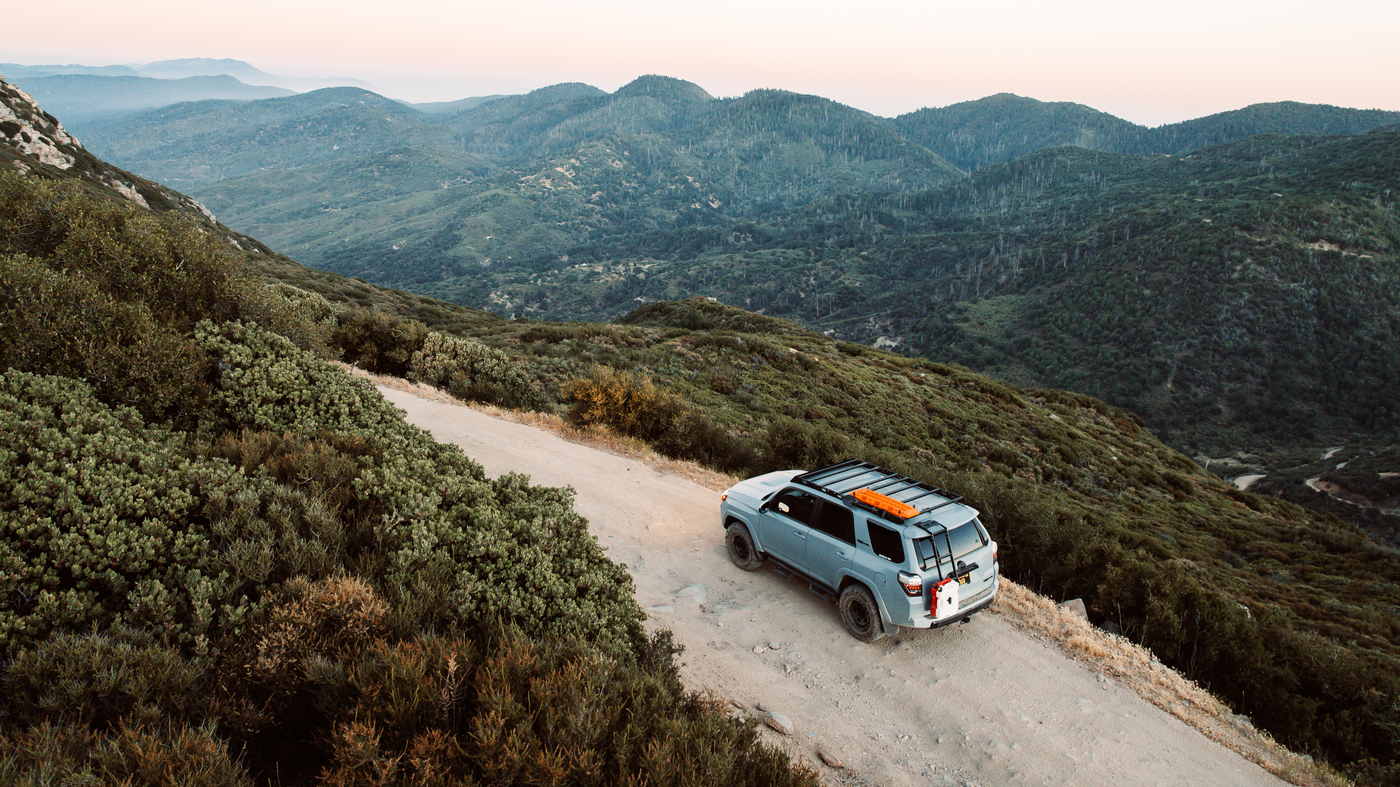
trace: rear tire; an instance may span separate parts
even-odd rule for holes
[[[841,592],[838,603],[844,625],[855,638],[863,642],[874,642],[884,637],[884,629],[878,605],[869,590],[861,584],[850,584]]]
[[[736,522],[728,527],[726,533],[726,547],[729,558],[738,567],[746,571],[754,571],[761,567],[764,559],[757,549],[746,526]]]

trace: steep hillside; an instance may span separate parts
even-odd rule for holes
[[[1018,389],[955,367],[888,354],[699,298],[644,306],[617,325],[504,322],[483,327],[472,334],[515,355],[534,378],[573,401],[572,417],[580,424],[603,424],[650,442],[663,453],[697,459],[743,474],[784,467],[813,467],[845,456],[861,456],[932,481],[975,500],[1004,548],[1003,571],[1055,597],[1084,597],[1093,619],[1151,647],[1159,657],[1217,692],[1281,739],[1342,762],[1376,751],[1382,763],[1395,761],[1388,699],[1400,678],[1400,635],[1383,597],[1400,599],[1400,564],[1394,551],[1371,542],[1351,524],[1233,488],[1157,441],[1133,416],[1088,397],[1058,391]]]

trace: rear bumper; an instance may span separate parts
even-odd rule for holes
[[[941,621],[935,620],[930,612],[924,610],[922,614],[914,616],[911,622],[899,624],[919,629],[936,629],[964,621],[972,615],[984,610],[994,602],[999,588],[999,574],[993,581],[992,591],[984,597],[965,607],[960,608],[957,614]]]

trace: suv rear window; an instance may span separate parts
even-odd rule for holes
[[[839,505],[829,502],[825,502],[821,509],[814,527],[823,532],[846,543],[851,544],[855,543],[853,516],[851,511]]]
[[[951,543],[954,560],[963,557],[988,543],[989,538],[978,520],[974,518],[949,530],[948,538]],[[934,565],[934,554],[942,555],[945,543],[943,534],[939,534],[931,538],[920,538],[915,541],[916,551],[922,568],[927,569]]]
[[[905,556],[902,536],[898,533],[873,522],[868,522],[872,551],[877,555],[898,564],[904,564]]]

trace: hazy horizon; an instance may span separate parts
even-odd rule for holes
[[[265,0],[191,7],[171,0],[152,0],[131,6],[75,0],[64,7],[64,26],[47,23],[38,5],[15,11],[8,29],[25,37],[0,49],[0,60],[33,65],[76,63],[94,66],[201,57],[239,59],[276,76],[356,79],[375,84],[387,96],[416,103],[523,92],[562,82],[583,82],[611,92],[641,75],[658,74],[694,82],[716,97],[736,96],[762,87],[814,94],[885,117],[1004,93],[1083,104],[1145,126],[1156,126],[1267,102],[1292,101],[1358,108],[1400,110],[1400,87],[1388,36],[1400,26],[1400,4],[1370,0],[1336,0],[1324,13],[1297,0],[1262,4],[1226,0],[1139,4],[1078,0],[1056,5],[1015,0],[974,8],[895,0],[855,9],[830,3],[716,1],[701,8],[673,8],[627,0],[585,6],[544,0],[476,7],[435,0],[407,0],[389,14],[367,4],[275,3]]]

